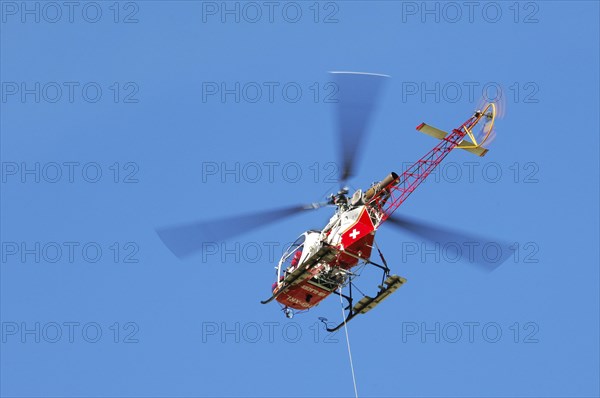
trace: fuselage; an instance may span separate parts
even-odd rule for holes
[[[348,279],[348,271],[364,259],[370,259],[376,228],[373,220],[366,205],[361,205],[344,210],[340,209],[334,215],[323,231],[307,231],[286,251],[278,266],[278,281],[274,286],[273,292],[277,293],[283,287],[284,291],[276,297],[277,301],[287,307],[299,310],[305,310],[317,305]],[[296,270],[305,266],[313,261],[318,252],[322,254],[324,250],[328,250],[335,254],[329,261],[318,261],[307,269],[310,274],[294,285],[286,287],[284,280]]]

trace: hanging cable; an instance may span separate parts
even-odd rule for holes
[[[341,296],[342,290],[340,286],[340,295],[340,299],[342,312],[342,316],[344,325],[345,332],[348,352],[352,375],[353,383],[354,388],[355,398],[358,398],[357,386],[356,382],[352,356],[351,351],[347,326],[345,313],[344,310],[343,300],[342,295]]]

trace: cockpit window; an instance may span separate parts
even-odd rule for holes
[[[281,270],[285,270],[284,274],[293,272],[299,264],[302,254],[304,246],[305,239],[305,235],[303,234],[288,248],[283,257],[283,261],[281,265]]]

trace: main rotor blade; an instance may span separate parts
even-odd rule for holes
[[[475,264],[480,266],[488,271],[492,271],[498,267],[507,260],[513,253],[509,243],[476,235],[469,234],[449,228],[429,224],[403,216],[392,216],[386,221],[394,226],[421,238],[428,242],[439,244],[436,248],[446,260],[452,262],[461,261]],[[426,248],[430,251],[430,246]],[[422,250],[423,246],[418,249]]]
[[[341,164],[340,181],[342,185],[353,175],[358,149],[361,145],[373,113],[376,107],[383,84],[389,76],[385,75],[354,72],[331,72],[338,87],[337,116],[338,139],[341,150],[340,157]]]
[[[303,206],[302,205],[248,214],[201,222],[194,222],[176,226],[161,228],[155,230],[163,242],[178,258],[183,258],[202,250],[207,242],[215,242],[222,241],[260,227],[305,211],[317,209],[328,203],[316,203]]]

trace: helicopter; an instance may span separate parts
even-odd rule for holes
[[[497,110],[495,102],[488,102],[452,131],[447,132],[424,123],[417,126],[416,130],[440,140],[436,146],[400,174],[393,172],[364,190],[358,189],[351,194],[345,184],[354,174],[354,164],[382,88],[389,75],[359,72],[332,72],[338,87],[337,113],[339,140],[341,147],[340,190],[325,201],[235,217],[236,228],[224,230],[222,225],[233,225],[225,220],[192,223],[157,229],[157,233],[165,245],[178,257],[186,257],[200,250],[202,242],[208,238],[222,240],[292,215],[325,207],[334,207],[336,211],[322,230],[307,230],[287,248],[276,267],[276,279],[272,286],[270,297],[260,302],[265,305],[276,300],[289,319],[296,312],[310,310],[333,293],[346,300],[345,319],[335,327],[329,327],[326,318],[321,318],[328,332],[334,332],[358,315],[367,313],[387,298],[406,282],[406,278],[393,274],[375,241],[375,233],[385,221],[432,240],[443,234],[447,235],[453,232],[419,223],[405,217],[391,216],[452,150],[462,149],[482,158],[489,150],[483,146],[494,136],[494,125]],[[381,284],[373,297],[365,295],[358,301],[354,299],[353,280],[360,275],[353,271],[360,265],[372,265],[382,272]],[[378,254],[380,262],[373,261],[374,250]]]

